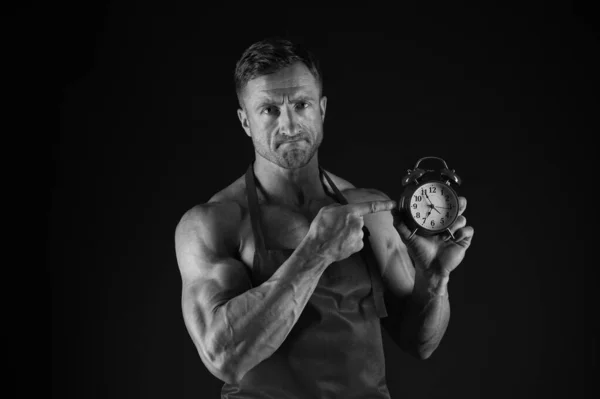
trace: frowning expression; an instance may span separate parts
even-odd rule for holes
[[[302,63],[298,62],[269,75],[260,76],[248,82],[242,94],[242,109],[238,109],[238,117],[247,135],[252,138],[255,150],[262,157],[286,169],[298,168],[304,166],[312,159],[323,139],[323,127],[327,97],[321,96],[319,84],[306,66]]]

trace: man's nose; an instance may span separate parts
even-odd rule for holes
[[[296,127],[296,118],[293,111],[288,107],[283,107],[279,119],[280,133],[292,136],[296,134],[298,130]]]

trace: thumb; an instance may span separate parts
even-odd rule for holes
[[[405,244],[412,242],[415,238],[415,235],[413,235],[411,230],[407,227],[404,221],[399,221],[399,222],[396,226],[396,228],[402,240]]]
[[[408,242],[412,232],[406,225],[404,221],[405,215],[405,211],[401,210],[397,208],[392,209],[393,223],[401,238],[404,243]]]

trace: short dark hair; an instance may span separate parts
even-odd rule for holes
[[[251,80],[257,77],[274,73],[295,63],[300,62],[304,63],[317,82],[322,95],[323,89],[322,73],[317,59],[309,50],[298,44],[283,38],[274,37],[262,40],[255,43],[248,47],[236,64],[235,75],[235,88],[239,103],[242,105],[242,93],[247,83]]]

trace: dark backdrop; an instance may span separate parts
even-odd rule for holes
[[[437,352],[427,361],[417,361],[402,352],[384,335],[389,388],[394,398],[472,398],[581,397],[593,390],[588,377],[596,367],[597,330],[591,326],[598,313],[593,306],[593,242],[587,239],[599,221],[593,158],[598,158],[593,138],[597,133],[597,31],[589,10],[574,7],[437,8],[427,2],[425,9],[325,10],[314,4],[278,10],[279,4],[253,4],[216,10],[178,2],[136,2],[74,4],[60,8],[51,31],[59,34],[51,46],[52,62],[59,67],[60,134],[52,137],[48,217],[47,272],[52,285],[52,390],[55,397],[100,398],[217,398],[222,384],[205,369],[185,328],[180,307],[181,282],[174,251],[174,230],[182,214],[240,176],[253,159],[252,144],[238,124],[232,76],[236,60],[250,43],[269,35],[286,35],[311,47],[321,60],[329,100],[320,163],[357,186],[378,188],[397,199],[402,175],[421,155],[443,156],[465,181],[460,193],[468,198],[467,218],[477,233],[465,260],[451,276],[450,287],[452,314],[450,326]]]

